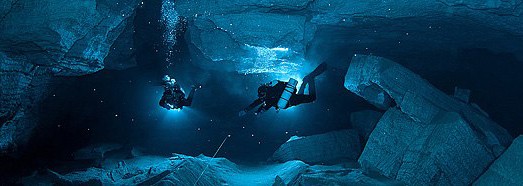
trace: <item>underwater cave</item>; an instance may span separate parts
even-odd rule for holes
[[[519,111],[523,102],[523,18],[523,0],[441,0],[371,1],[349,0],[83,0],[6,0],[0,7],[0,185],[495,185],[523,185],[523,124],[523,116]]]

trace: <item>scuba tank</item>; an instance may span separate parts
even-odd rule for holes
[[[279,109],[283,109],[286,108],[292,95],[293,95],[296,90],[296,87],[298,83],[298,81],[292,78],[290,78],[286,85],[285,89],[282,94],[277,104],[277,108]]]

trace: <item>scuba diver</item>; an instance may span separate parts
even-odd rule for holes
[[[170,78],[167,74],[162,79],[162,85],[164,89],[164,92],[160,101],[159,100],[159,105],[164,108],[168,110],[173,109],[180,109],[184,106],[190,106],[195,92],[198,88],[201,88],[201,86],[197,87],[193,85],[190,92],[188,97],[186,98],[185,99],[185,94],[178,84],[174,78]]]
[[[284,109],[304,103],[308,103],[312,102],[316,100],[316,96],[315,77],[323,73],[327,68],[327,64],[324,62],[318,66],[315,70],[303,78],[303,82],[296,94],[296,86],[298,82],[294,79],[290,78],[289,82],[285,82],[277,80],[261,85],[258,89],[258,98],[246,108],[239,112],[239,116],[243,116],[249,111],[259,106],[255,112],[255,116],[256,115],[269,109],[272,107],[276,107],[276,110]],[[307,85],[309,85],[309,95],[304,94],[304,90]]]

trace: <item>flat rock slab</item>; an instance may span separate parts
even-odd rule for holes
[[[321,134],[303,137],[292,138],[281,146],[272,156],[271,160],[275,161],[284,162],[292,160],[300,160],[312,164],[330,163],[344,161],[356,161],[361,151],[360,141],[357,132],[354,130],[345,130],[341,131],[337,131]]]

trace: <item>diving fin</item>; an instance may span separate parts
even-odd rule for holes
[[[311,73],[306,76],[306,77],[310,78],[314,78],[319,75],[326,71],[327,69],[327,64],[328,63],[324,62],[322,63],[314,69]]]
[[[311,73],[307,75],[303,78],[303,82],[298,91],[298,94],[303,94],[305,90],[305,87],[312,81],[314,81],[314,78],[319,75],[321,74],[327,70],[327,64],[328,63],[324,62],[322,63],[314,69]]]

